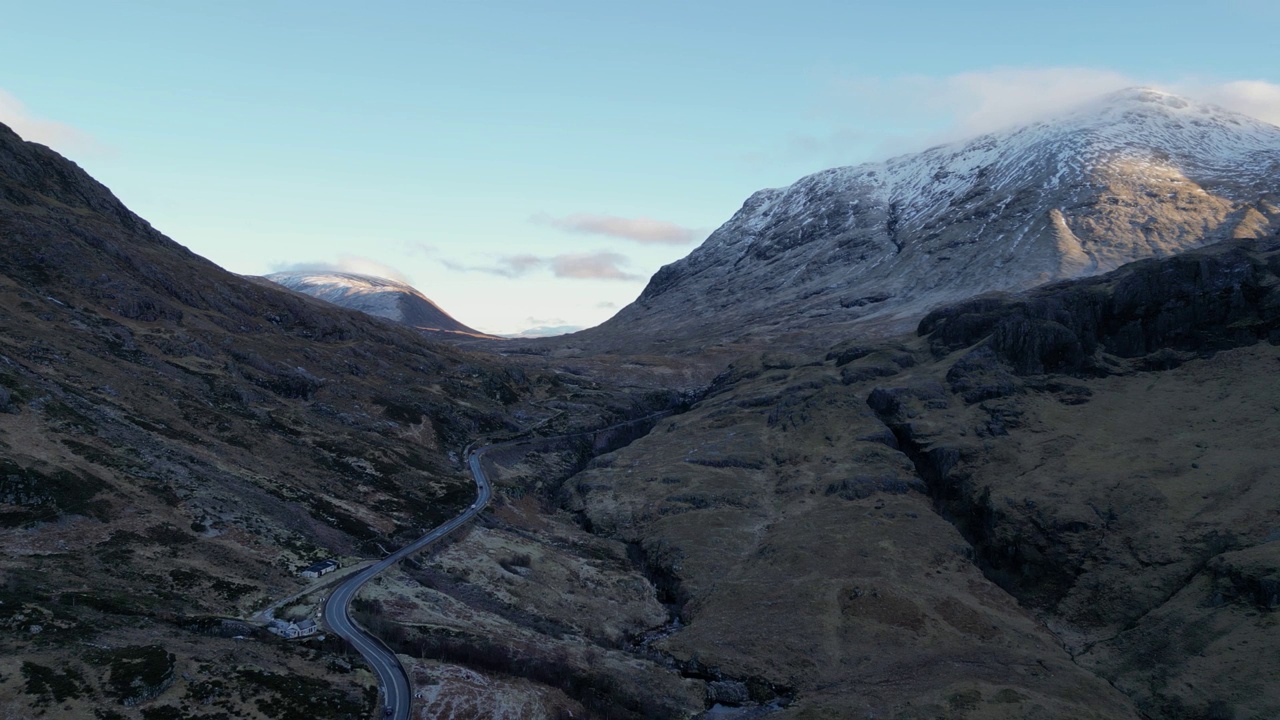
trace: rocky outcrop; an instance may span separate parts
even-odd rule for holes
[[[927,486],[934,508],[963,534],[985,576],[1037,611],[1076,660],[1127,693],[1144,716],[1153,718],[1266,717],[1280,709],[1280,695],[1262,685],[1243,692],[1240,664],[1251,662],[1250,638],[1274,635],[1269,617],[1280,604],[1280,564],[1273,521],[1257,509],[1275,506],[1277,489],[1266,479],[1276,435],[1272,374],[1280,349],[1280,238],[1223,243],[1172,258],[1139,262],[1102,277],[1048,286],[1017,296],[982,298],[931,313],[919,324],[920,339],[938,361],[946,384],[918,377],[873,389],[866,403],[889,428]]]
[[[1021,296],[980,298],[932,312],[919,323],[918,334],[927,336],[934,354],[940,357],[963,347],[977,345],[1009,365],[1015,373],[1024,375],[1048,372],[1106,374],[1118,359],[1148,358],[1147,365],[1168,366],[1181,352],[1204,353],[1266,340],[1280,343],[1280,238],[1226,242],[1174,258],[1136,262],[1108,275],[1083,281],[1043,287]],[[962,376],[970,374],[964,365],[978,363],[981,356],[975,356],[952,368]]]

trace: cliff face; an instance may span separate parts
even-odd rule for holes
[[[1113,274],[1079,282],[1046,286],[1016,298],[996,296],[976,299],[937,310],[922,319],[917,332],[928,337],[933,350],[938,356],[979,343],[1021,374],[1051,372],[1107,374],[1109,358],[1138,358],[1162,351],[1150,364],[1168,363],[1181,353],[1206,353],[1265,340],[1280,343],[1280,293],[1276,286],[1280,270],[1279,243],[1275,237],[1267,240],[1225,243],[1178,257],[1134,263]]]
[[[1217,108],[1151,90],[1135,89],[1109,96],[1093,105],[1058,118],[879,163],[829,170],[804,178],[790,187],[759,191],[696,251],[656,273],[638,300],[603,325],[560,342],[613,351],[660,349],[684,350],[728,342],[758,345],[783,340],[820,348],[836,333],[858,330],[881,334],[907,330],[932,308],[991,291],[1017,291],[1052,281],[1098,274],[1139,259],[1165,256],[1224,239],[1269,236],[1280,224],[1280,128]]]

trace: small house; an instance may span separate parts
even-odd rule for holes
[[[287,639],[292,639],[314,635],[321,631],[315,620],[309,618],[298,622],[291,622],[279,619],[272,619],[268,626],[268,630],[274,634]]]
[[[299,572],[301,576],[307,578],[317,578],[332,572],[339,568],[339,563],[333,559],[328,559],[314,563]]]
[[[274,634],[286,638],[294,638],[299,637],[300,630],[298,626],[294,623],[278,619],[272,619],[268,626],[268,630]]]

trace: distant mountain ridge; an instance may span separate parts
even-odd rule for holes
[[[687,257],[659,269],[637,300],[604,324],[573,337],[585,344],[606,348],[690,349],[727,342],[763,342],[791,338],[823,345],[829,331],[855,327],[886,332],[907,329],[932,307],[992,291],[1017,291],[1055,280],[1099,274],[1140,258],[1166,256],[1221,239],[1263,237],[1280,228],[1280,128],[1234,112],[1144,87],[1115,92],[1063,116],[892,159],[816,173],[786,187],[753,193],[738,212]]]
[[[459,322],[422,293],[407,283],[375,276],[335,271],[293,271],[270,274],[266,279],[290,289],[342,307],[358,310],[367,314],[390,319],[420,329],[482,337],[486,335]]]

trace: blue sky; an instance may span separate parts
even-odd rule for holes
[[[515,332],[535,325],[595,325],[633,299],[657,267],[685,255],[757,189],[787,184],[810,171],[872,159],[999,125],[1124,84],[1160,84],[1280,120],[1280,57],[1274,51],[1280,10],[1271,0],[1204,2],[753,2],[382,2],[93,3],[48,1],[7,7],[0,31],[0,121],[67,154],[112,188],[130,207],[178,241],[235,272],[261,274],[296,265],[332,266],[404,276],[465,323],[492,332]]]

